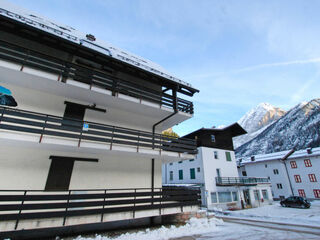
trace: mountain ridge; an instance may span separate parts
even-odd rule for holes
[[[244,135],[234,138],[234,144],[235,148],[237,148],[254,138],[258,135],[272,123],[284,115],[287,112],[268,103],[260,103],[255,107],[248,111],[245,115],[240,118],[238,122],[249,134]]]
[[[283,116],[269,125],[269,126],[254,138],[239,147],[235,151],[237,156],[241,157],[287,150],[292,149],[294,146],[297,150],[309,147],[316,147],[320,146],[320,135],[319,131],[320,127],[320,97],[307,102],[303,102],[295,106],[291,109]]]

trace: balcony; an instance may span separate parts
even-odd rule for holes
[[[104,71],[93,68],[87,67],[85,65],[66,61],[21,47],[4,41],[0,41],[0,62],[3,61],[2,65],[22,72],[37,74],[58,82],[73,85],[91,90],[100,93],[109,94],[114,97],[123,95],[128,97],[126,99],[136,100],[141,103],[145,101],[148,103],[144,104],[149,106],[153,104],[170,109],[180,111],[180,112],[192,115],[194,111],[192,102],[168,94],[162,91],[157,91],[132,82],[120,79]]]
[[[60,145],[64,147],[68,147],[72,146],[78,148],[99,150],[106,151],[122,151],[139,153],[144,154],[151,154],[159,156],[171,156],[182,157],[189,154],[197,154],[196,141],[189,139],[167,137],[160,134],[155,134],[148,132],[91,122],[65,118],[56,116],[4,107],[0,107],[0,138],[7,140],[10,139],[33,142],[37,144],[51,144]],[[17,136],[13,135],[18,132]]]
[[[216,186],[253,186],[259,184],[269,184],[270,182],[268,178],[263,178],[245,177],[217,177],[215,178],[216,182]]]
[[[173,190],[162,188],[138,188],[136,189],[95,189],[60,191],[48,192],[37,190],[0,190],[0,238],[15,238],[15,233],[19,230],[25,231],[53,227],[57,229],[62,233],[61,228],[82,224],[110,222],[117,220],[131,219],[177,213],[185,211],[190,211],[192,207],[196,207],[200,206],[200,189],[177,190]]]

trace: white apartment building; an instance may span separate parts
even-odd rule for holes
[[[309,148],[297,151],[292,154],[285,160],[281,160],[290,151],[285,151],[253,156],[249,158],[238,159],[239,169],[239,175],[246,177],[264,177],[270,179],[274,198],[277,199],[288,197],[293,195],[305,197],[309,199],[320,199],[320,185],[318,181],[320,181],[320,147],[316,148]]]
[[[250,207],[256,207],[269,203],[272,199],[270,184],[266,178],[239,178],[233,146],[232,138],[246,133],[244,129],[236,123],[222,129],[210,128],[202,128],[183,137],[197,140],[198,153],[194,159],[187,160],[163,164],[163,185],[192,186],[200,186],[202,191],[202,205],[212,209],[216,207],[226,209]]]
[[[161,169],[162,163],[193,159],[197,152],[196,143],[193,139],[171,138],[161,135],[162,131],[193,117],[193,103],[183,99],[183,96],[192,96],[199,91],[187,83],[165,72],[156,64],[97,39],[91,34],[84,34],[68,26],[59,24],[0,0],[0,238],[40,238],[68,234],[79,234],[86,231],[107,230],[122,223],[128,226],[136,220],[146,223],[152,218],[170,214],[197,210],[200,203],[200,190],[176,191],[162,188]]]

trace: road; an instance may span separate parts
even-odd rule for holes
[[[225,222],[224,226],[219,226],[219,228],[209,233],[200,235],[188,236],[179,238],[175,238],[171,240],[237,240],[241,239],[250,240],[268,240],[272,239],[277,240],[287,240],[291,239],[298,240],[319,240],[319,235],[315,235],[311,234],[280,230],[254,226],[244,225],[246,224],[240,224]]]

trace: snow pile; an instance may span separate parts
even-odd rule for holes
[[[163,240],[180,237],[187,236],[191,236],[197,234],[203,234],[212,232],[218,230],[217,226],[223,224],[223,221],[215,218],[208,219],[206,218],[199,219],[195,218],[191,218],[185,225],[179,227],[173,226],[167,227],[163,226],[157,229],[152,230],[148,229],[141,231],[133,233],[126,233],[119,236],[110,238],[105,236],[98,235],[93,238],[87,238],[79,236],[74,240]]]

